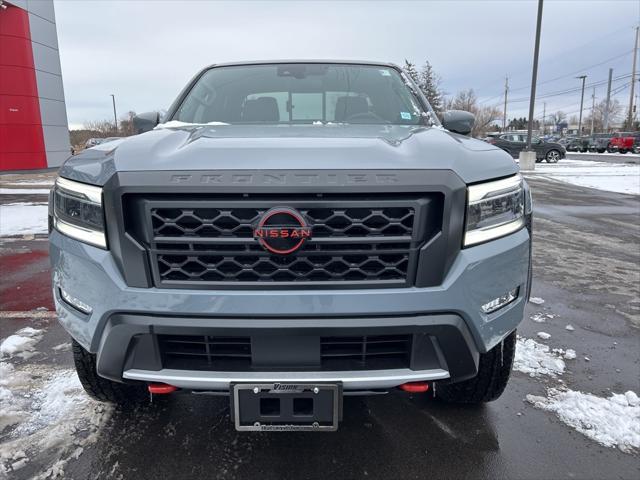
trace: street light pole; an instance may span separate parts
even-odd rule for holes
[[[595,87],[593,88],[592,101],[591,120],[591,126],[590,133],[592,137],[594,134],[594,127],[595,107]]]
[[[116,110],[115,98],[114,94],[110,94],[110,95],[112,98],[113,110],[114,116],[114,120],[115,132],[118,133],[118,126]]]
[[[540,37],[543,6],[543,0],[538,0],[537,20],[534,53],[531,90],[529,111],[528,128],[526,150],[531,151],[532,132],[535,100],[539,53]]]
[[[502,131],[505,132],[506,131],[507,119],[507,107],[508,85],[508,76],[506,76],[505,79],[504,101],[503,120],[502,127]]]
[[[613,69],[609,67],[609,72],[607,92],[606,100],[605,104],[604,121],[603,129],[604,133],[608,133],[609,129],[609,113],[610,107],[611,91],[612,77]]]
[[[582,135],[581,125],[582,121],[583,109],[584,94],[586,75],[582,75],[575,78],[583,80],[582,81],[582,91],[581,96],[580,111],[579,115],[578,134],[579,136]]]
[[[632,129],[633,117],[633,109],[634,93],[635,83],[636,63],[638,51],[638,46],[640,31],[638,26],[635,30],[636,31],[634,48],[633,53],[631,85],[628,110],[627,127],[628,131]]]

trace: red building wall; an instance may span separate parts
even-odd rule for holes
[[[33,55],[28,12],[10,4],[5,4],[8,8],[0,13],[0,171],[9,170],[47,168],[47,163]]]

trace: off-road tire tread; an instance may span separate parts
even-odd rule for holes
[[[142,390],[138,387],[114,382],[101,377],[97,374],[96,365],[96,355],[91,353],[86,350],[78,343],[72,339],[72,349],[75,367],[80,381],[87,394],[94,399],[103,402],[113,403],[123,406],[133,403],[141,398]]]
[[[499,344],[486,353],[480,355],[477,377],[457,383],[437,385],[436,396],[442,400],[452,403],[471,404],[478,404],[493,401],[499,398],[504,391],[509,379],[515,354],[516,340],[516,332],[514,331]]]

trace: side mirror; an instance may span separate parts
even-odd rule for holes
[[[444,128],[450,131],[468,136],[472,130],[475,120],[475,116],[470,112],[459,110],[451,110],[444,112],[442,121]]]
[[[135,134],[143,133],[154,129],[160,122],[160,113],[156,111],[152,112],[146,112],[138,114],[133,117],[133,126]]]

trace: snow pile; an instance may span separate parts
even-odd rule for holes
[[[0,345],[0,357],[19,357],[23,359],[27,359],[35,355],[34,348],[36,344],[41,340],[43,334],[43,330],[29,327],[25,327],[14,334],[6,338]]]
[[[32,234],[46,234],[48,231],[48,207],[46,203],[35,203],[22,202],[0,205],[0,236],[8,236]]]
[[[575,185],[607,191],[637,195],[640,195],[640,165],[620,164],[579,160],[564,160],[557,164],[537,164],[534,175]]]
[[[20,403],[13,394],[14,391],[23,386],[27,385],[28,379],[25,375],[16,373],[13,365],[4,362],[0,362],[0,433],[7,427],[18,423],[26,418],[28,414],[22,410]]]
[[[69,458],[77,458],[87,446],[97,441],[99,430],[108,418],[111,410],[89,398],[83,390],[75,372],[71,370],[53,370],[45,366],[30,365],[23,371],[16,371],[10,364],[0,364],[0,397],[2,404],[0,411],[0,433],[8,427],[14,426],[5,437],[6,441],[0,445],[0,474],[16,471],[29,463],[39,465],[43,472],[37,478],[64,477],[64,468]]]
[[[531,297],[529,300],[529,302],[537,305],[540,305],[545,303],[544,299],[543,299],[539,297]]]
[[[525,339],[518,336],[513,369],[534,377],[542,375],[549,375],[554,377],[563,374],[566,366],[560,353],[551,351],[548,346],[539,343],[531,339]]]
[[[561,421],[568,425],[589,438],[607,447],[617,446],[621,451],[628,452],[640,448],[640,400],[635,392],[629,391],[624,394],[612,394],[608,399],[577,391],[550,388],[547,392],[547,398],[528,394],[525,399],[537,408],[555,413]]]
[[[540,339],[545,340],[547,340],[552,337],[551,336],[549,333],[542,331],[540,332],[538,332],[537,335]]]

